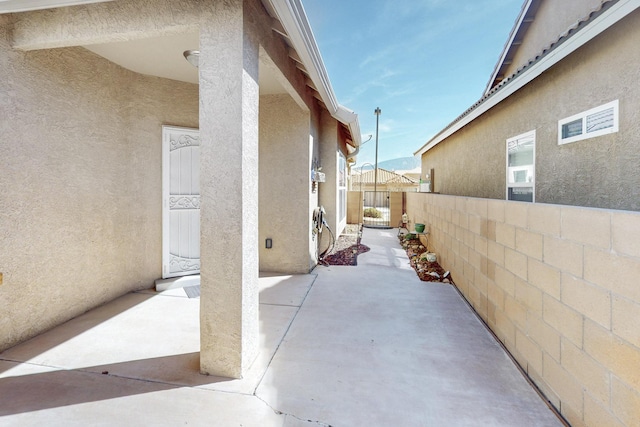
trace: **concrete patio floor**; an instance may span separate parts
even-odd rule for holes
[[[358,257],[358,267],[320,266],[310,275],[291,276],[263,275],[260,280],[260,354],[242,380],[203,376],[198,373],[199,330],[199,301],[178,288],[160,293],[149,291],[131,293],[85,314],[31,340],[0,353],[0,426],[287,426],[563,426],[561,422],[519,372],[515,365],[451,285],[421,282],[410,267],[393,230],[365,230],[362,242],[372,250]]]

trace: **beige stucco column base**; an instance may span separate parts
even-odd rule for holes
[[[200,68],[201,196],[201,293],[200,320],[201,338],[200,369],[203,374],[240,378],[255,358],[258,351],[258,143],[258,44],[244,26],[243,0],[215,2],[213,18],[200,26]]]

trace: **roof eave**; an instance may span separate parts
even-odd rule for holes
[[[557,63],[622,19],[640,6],[640,0],[619,0],[583,28],[565,40],[560,44],[521,72],[509,78],[502,84],[493,89],[489,94],[483,97],[453,122],[434,136],[418,150],[413,153],[420,156],[477,118],[484,113],[510,96]]]
[[[488,94],[493,88],[502,68],[505,64],[509,53],[516,45],[517,40],[516,39],[533,5],[534,5],[533,9],[537,10],[540,0],[526,0],[524,3],[505,44],[485,89],[484,95]]]
[[[301,1],[297,0],[268,0],[287,33],[290,42],[304,64],[311,80],[331,116],[348,127],[352,138],[353,146],[357,149],[361,143],[361,137],[357,114],[339,104],[334,93],[324,64]]]

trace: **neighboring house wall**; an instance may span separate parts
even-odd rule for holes
[[[542,49],[548,47],[551,43],[555,41],[573,25],[581,19],[583,19],[588,15],[588,11],[597,9],[603,0],[581,0],[577,1],[555,0],[542,0],[540,6],[535,15],[535,18],[528,29],[522,43],[519,47],[511,65],[505,69],[505,75],[508,76],[514,73],[520,68],[539,55]],[[532,0],[536,2],[540,0]]]
[[[260,139],[259,208],[260,222],[259,242],[260,271],[295,273],[308,273],[316,261],[310,255],[310,224],[311,212],[300,207],[313,204],[310,182],[311,157],[313,145],[319,143],[309,136],[309,128],[310,124],[309,111],[304,111],[287,95],[269,95],[260,98]],[[269,237],[273,242],[272,249],[265,249],[265,241]]]
[[[408,211],[412,227],[417,222],[426,222],[429,232],[429,249],[437,253],[440,265],[450,272],[456,286],[549,400],[573,426],[636,426],[640,417],[640,325],[640,289],[637,285],[640,269],[640,214],[619,211],[416,193],[408,193]]]
[[[640,131],[640,87],[637,83],[640,78],[640,51],[636,48],[640,38],[640,11],[635,11],[618,23],[514,94],[427,152],[422,155],[422,170],[434,169],[437,176],[434,191],[445,194],[500,199],[505,199],[506,177],[506,139],[532,130],[536,130],[536,202],[585,206],[629,210],[640,210],[640,147],[637,142]],[[620,132],[558,146],[558,121],[614,100],[619,100]]]
[[[0,349],[4,349],[129,291],[149,287],[161,274],[162,217],[161,208],[161,124],[198,127],[198,86],[136,74],[120,67],[82,48],[67,48],[21,53],[10,48],[6,17],[0,15],[0,118],[0,170],[1,204],[0,223],[0,257],[4,282],[0,289],[3,313],[0,317]]]

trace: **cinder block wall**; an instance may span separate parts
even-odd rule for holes
[[[363,213],[364,208],[363,205],[363,193],[360,191],[347,191],[347,224],[357,224],[362,223]]]
[[[420,193],[407,193],[409,221],[426,223],[430,232],[429,248],[438,254],[438,260],[442,267],[450,271],[457,287],[550,401],[573,426],[637,426],[640,419],[640,213],[554,205],[524,203]]]
[[[397,227],[400,223],[403,212],[402,200],[404,192],[389,192],[390,202],[390,226]]]

